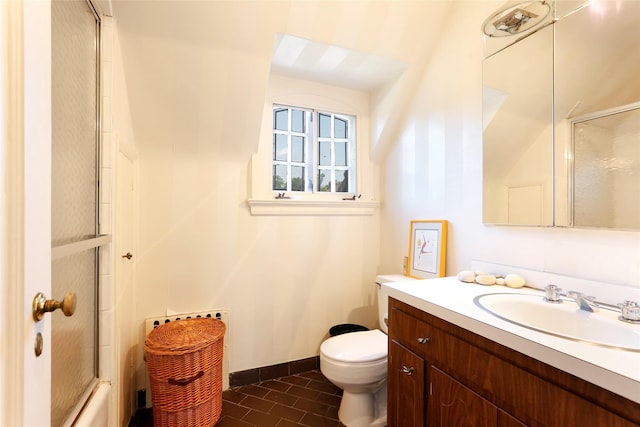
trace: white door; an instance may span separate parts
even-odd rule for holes
[[[49,426],[52,422],[52,386],[57,389],[57,381],[52,381],[52,314],[46,314],[37,322],[33,319],[32,306],[36,293],[42,293],[49,299],[60,299],[65,295],[52,295],[52,258],[61,258],[78,249],[66,247],[61,251],[52,250],[52,126],[52,49],[51,0],[17,2],[0,2],[0,147],[0,183],[2,187],[2,198],[0,202],[0,253],[1,303],[2,358],[0,362],[0,425]],[[109,240],[97,238],[88,246],[98,247]]]
[[[118,363],[117,395],[119,412],[117,418],[117,425],[127,425],[136,408],[135,400],[137,384],[135,366],[137,366],[136,352],[130,350],[136,347],[138,330],[135,326],[135,292],[133,276],[133,271],[137,256],[134,246],[133,232],[134,220],[134,171],[133,162],[122,153],[118,151],[117,164],[116,236],[117,236],[115,293],[116,297],[116,353],[120,359]]]
[[[21,333],[16,346],[11,348],[16,365],[13,378],[2,385],[6,386],[11,383],[22,392],[14,396],[3,395],[14,400],[15,405],[4,414],[7,425],[48,426],[50,422],[51,356],[51,325],[49,317],[35,323],[32,317],[32,300],[38,291],[48,296],[51,290],[51,60],[50,1],[27,1],[23,2],[2,2],[9,19],[16,55],[7,59],[14,67],[15,74],[9,77],[16,101],[6,113],[15,117],[12,126],[16,126],[16,138],[9,142],[18,154],[13,158],[8,160],[15,192],[11,194],[8,201],[10,209],[17,218],[8,232],[13,233],[16,240],[12,242],[15,260],[20,267],[8,285],[16,290],[14,295],[19,299],[19,310],[15,310],[15,321]],[[35,349],[38,338],[42,337],[42,353],[37,357]],[[23,60],[20,64],[20,41]],[[23,130],[22,136],[19,131],[20,123]]]

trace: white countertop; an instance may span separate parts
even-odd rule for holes
[[[636,402],[640,404],[640,352],[627,351],[599,346],[554,336],[523,327],[501,319],[475,305],[474,300],[476,296],[491,293],[529,293],[543,296],[540,291],[528,288],[512,289],[505,286],[487,286],[460,282],[454,277],[436,279],[420,280],[410,280],[384,284],[390,296],[421,310],[562,370]]]

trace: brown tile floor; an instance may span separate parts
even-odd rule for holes
[[[338,411],[342,392],[325,378],[319,371],[315,370],[255,384],[232,388],[223,392],[222,415],[215,427],[284,427],[297,426],[320,427],[345,427],[338,420]],[[137,413],[128,426],[144,427],[152,426],[153,422],[150,410]]]

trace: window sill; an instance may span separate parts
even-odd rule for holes
[[[251,215],[258,216],[284,216],[288,215],[307,216],[372,216],[379,205],[379,202],[373,201],[354,201],[350,200],[330,201],[320,201],[281,199],[266,200],[262,199],[248,199],[248,204],[250,209]]]

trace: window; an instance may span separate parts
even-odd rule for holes
[[[275,105],[273,109],[272,187],[272,191],[292,192],[355,193],[356,162],[355,155],[355,117],[331,112],[320,112],[303,108]]]

